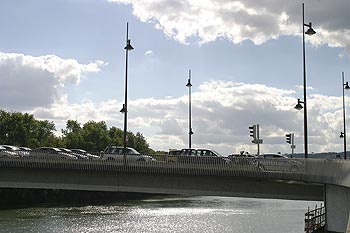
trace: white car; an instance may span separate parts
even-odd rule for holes
[[[77,157],[71,154],[65,152],[57,148],[53,147],[41,147],[33,150],[31,150],[30,155],[31,156],[42,158],[49,158],[66,159],[78,159]]]
[[[1,151],[2,149],[2,154],[9,157],[20,157],[22,156],[20,152],[22,151],[18,148],[19,147],[8,145],[0,145],[2,147]]]
[[[87,157],[88,159],[95,160],[99,160],[100,158],[100,157],[94,154],[92,154],[84,150],[80,149],[69,149],[73,152],[77,154],[83,155]]]
[[[189,148],[191,149],[182,149],[181,152],[176,155],[170,156],[168,156],[168,162],[192,163],[213,164],[224,164],[232,162],[228,158],[221,155],[217,152],[213,150],[207,149],[195,149]]]
[[[125,152],[124,147],[116,146],[107,146],[101,155],[101,159],[103,160],[120,161],[124,161],[125,158],[127,162],[141,161],[143,162],[154,161],[156,160],[152,157],[148,155],[143,155],[139,153],[139,152],[132,148],[127,147]]]
[[[295,172],[299,172],[303,167],[302,163],[296,159],[288,158],[287,156],[279,154],[275,154],[271,153],[272,154],[265,154],[258,156],[260,157],[254,160],[256,166],[260,169],[264,171],[277,171],[275,172],[284,171]]]

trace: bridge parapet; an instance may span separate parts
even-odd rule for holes
[[[176,175],[211,176],[243,177],[247,178],[280,180],[287,181],[291,181],[312,182],[316,183],[337,185],[346,187],[350,187],[350,162],[342,160],[304,159],[267,159],[245,158],[236,158],[229,160],[214,159],[209,157],[205,158],[188,157],[185,161],[175,161],[169,157],[164,156],[158,157],[156,161],[137,161],[127,160],[123,161],[89,160],[78,159],[80,160],[56,158],[54,156],[42,157],[26,156],[28,157],[0,157],[0,167],[15,168],[48,169],[80,170],[85,171],[125,172],[134,173]]]
[[[347,171],[350,167],[346,161],[328,161],[316,159],[262,159],[240,158],[235,158],[229,161],[207,158],[195,158],[180,162],[170,160],[142,162],[144,161],[116,161],[94,160],[76,160],[55,158],[51,156],[46,158],[28,157],[17,158],[3,157],[0,158],[0,167],[7,167],[45,169],[69,169],[89,171],[104,171],[127,172],[174,175],[180,175],[184,174],[188,175],[211,176],[231,176],[264,179],[273,179],[303,181],[335,184],[349,187],[349,175]]]

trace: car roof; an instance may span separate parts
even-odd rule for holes
[[[18,147],[22,150],[30,151],[32,149],[28,147]]]
[[[85,150],[81,149],[71,149],[69,150],[73,151],[86,152]]]
[[[289,158],[286,156],[281,154],[269,153],[265,153],[267,154],[262,154],[262,156],[276,157],[285,158]]]
[[[6,149],[13,150],[20,150],[19,147],[10,145],[0,145]]]

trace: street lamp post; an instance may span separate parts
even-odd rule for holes
[[[344,157],[345,161],[347,159],[346,144],[346,122],[345,105],[345,95],[344,90],[349,90],[350,88],[347,81],[345,84],[344,79],[344,72],[342,72],[342,85],[343,103],[343,132],[341,132],[340,137],[341,138],[343,138],[344,142]]]
[[[125,156],[127,144],[127,114],[128,110],[127,105],[127,87],[128,69],[128,53],[129,51],[135,49],[131,46],[130,41],[130,40],[128,37],[128,24],[127,22],[126,35],[126,46],[124,47],[126,56],[126,60],[125,65],[126,63],[125,70],[125,94],[123,107],[120,112],[124,113],[124,135],[123,139],[124,151],[124,162],[126,162],[126,156]]]
[[[188,131],[189,137],[189,149],[191,149],[191,137],[193,133],[191,123],[191,86],[192,88],[191,79],[191,70],[189,70],[189,75],[188,82],[185,86],[189,88],[189,133]]]
[[[305,24],[304,15],[304,3],[302,3],[302,19],[303,27],[302,25],[303,31],[302,35],[303,51],[303,94],[304,100],[302,101],[301,102],[298,98],[298,103],[296,107],[294,107],[300,111],[302,107],[303,108],[300,103],[304,103],[304,142],[305,158],[308,158],[308,142],[307,123],[307,114],[306,87],[306,70],[305,51],[305,34],[310,35],[312,35],[316,33],[312,28],[312,24],[310,21],[309,24]],[[305,27],[308,27],[308,29],[305,33]]]

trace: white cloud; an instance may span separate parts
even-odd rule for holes
[[[251,40],[256,44],[260,44],[283,35],[292,35],[301,36],[302,24],[301,1],[272,0],[268,1],[254,0],[238,1],[224,0],[200,0],[202,1],[190,0],[177,1],[171,0],[151,0],[147,1],[139,0],[107,0],[123,4],[131,4],[133,7],[133,14],[144,22],[154,23],[156,28],[160,29],[168,36],[182,43],[188,43],[190,38],[196,37],[200,43],[206,43],[224,37],[236,44],[246,40]],[[307,1],[305,5],[305,22],[312,21],[317,34],[309,39],[314,45],[327,44],[334,47],[350,47],[350,25],[348,22],[348,9],[350,9],[350,1],[346,0],[319,0],[317,1]]]
[[[303,112],[294,110],[296,100],[294,90],[285,90],[262,85],[220,81],[213,81],[201,84],[198,90],[192,93],[192,125],[194,133],[192,137],[192,147],[214,149],[226,155],[233,152],[238,152],[242,150],[256,152],[256,146],[251,143],[248,126],[255,124],[260,124],[260,134],[264,141],[261,147],[261,152],[290,152],[290,147],[285,142],[285,133],[295,132],[298,153],[303,151]],[[153,99],[155,98],[128,100],[128,129],[135,133],[139,132],[143,133],[153,149],[164,150],[187,147],[188,139],[188,95],[175,98]],[[342,98],[315,94],[308,97],[309,148],[310,152],[331,151],[342,151],[342,142],[338,137],[342,127]],[[73,119],[83,123],[89,120],[106,121],[108,125],[123,128],[123,115],[119,111],[123,103],[113,100],[109,100],[98,103],[88,101],[77,104],[71,104],[63,101],[54,105],[47,109],[43,108],[34,108],[31,112],[38,118],[51,120],[56,123],[57,128],[63,128],[68,119]]]
[[[144,55],[148,56],[146,55],[152,55],[153,53],[153,51],[151,50],[147,50],[149,51],[146,51]]]
[[[66,85],[79,85],[84,73],[98,72],[106,63],[98,60],[87,64],[81,64],[73,59],[64,59],[54,55],[49,55],[36,57],[28,55],[13,53],[4,53],[0,52],[0,105],[13,110],[29,108],[40,106],[47,107],[59,101],[63,101],[67,98],[65,94],[61,93],[60,89]]]

